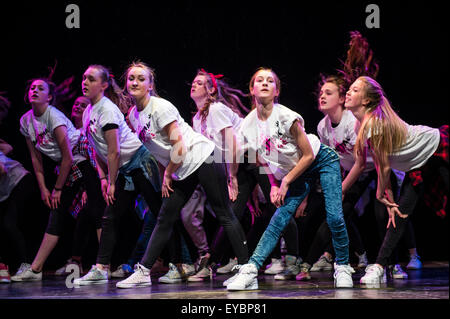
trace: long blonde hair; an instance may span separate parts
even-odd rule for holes
[[[368,104],[364,105],[365,109],[365,115],[360,127],[355,147],[356,154],[361,154],[366,144],[368,134],[370,131],[370,136],[369,140],[371,148],[377,157],[388,156],[400,148],[405,144],[407,136],[407,125],[397,114],[392,108],[379,83],[373,79],[367,76],[362,76],[357,79],[364,83],[363,89],[365,98],[369,100]]]

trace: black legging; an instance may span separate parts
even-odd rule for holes
[[[7,238],[5,238],[11,247],[11,251],[14,251],[18,263],[28,262],[28,260],[25,237],[22,231],[19,227],[19,222],[27,218],[25,208],[30,195],[33,193],[34,180],[31,174],[26,174],[12,190],[9,197],[4,201],[0,203],[0,226],[1,232]]]
[[[410,218],[402,218],[396,215],[395,220],[396,227],[394,228],[392,224],[389,227],[387,231],[377,257],[376,263],[386,267],[389,263],[389,257],[397,246],[398,243],[407,227]],[[413,213],[418,202],[424,193],[424,184],[423,182],[413,187],[412,181],[407,173],[406,175],[401,189],[399,201],[398,200],[399,209],[402,213],[408,215],[408,217]],[[449,190],[449,165],[440,158],[432,157],[427,162],[425,165],[430,169],[429,174],[439,174],[442,176],[446,193],[448,194]],[[430,177],[423,173],[424,182]]]
[[[46,233],[60,237],[64,230],[65,223],[64,222],[65,217],[77,194],[83,187],[86,191],[88,199],[87,206],[78,216],[73,241],[73,247],[72,256],[81,256],[84,249],[88,241],[88,233],[92,225],[97,229],[101,228],[101,218],[105,207],[105,203],[102,196],[101,191],[100,181],[96,172],[88,160],[85,160],[77,164],[83,176],[76,180],[72,186],[64,186],[62,191],[60,203],[57,209],[50,211]]]
[[[239,263],[245,264],[248,260],[248,250],[246,242],[245,234],[237,218],[233,213],[228,195],[225,165],[222,163],[207,163],[205,162],[193,173],[185,179],[181,181],[173,181],[172,185],[173,191],[168,198],[164,198],[162,206],[158,216],[157,224],[153,232],[147,247],[145,254],[141,260],[141,264],[148,268],[151,268],[162,251],[172,233],[173,224],[180,218],[180,211],[189,199],[199,183],[205,191],[207,199],[216,215],[219,222],[224,228],[232,245],[234,251],[238,259]]]
[[[112,205],[107,206],[104,212],[101,237],[97,257],[97,263],[104,265],[109,265],[116,243],[121,220],[128,211],[135,215],[134,206],[136,198],[139,192],[143,196],[152,213],[159,212],[161,205],[161,192],[156,192],[151,183],[144,175],[141,169],[135,169],[130,173],[135,189],[131,191],[124,190],[125,184],[125,177],[120,172],[116,181],[115,200]],[[175,245],[177,241],[172,239],[169,243]],[[171,251],[175,249],[174,247]]]
[[[262,212],[263,215],[256,219],[255,223],[249,231],[247,235],[249,251],[253,251],[259,241],[261,236],[268,225],[272,216],[276,210],[275,206],[271,204],[270,196],[271,186],[269,179],[265,173],[260,173],[260,169],[264,168],[245,162],[239,165],[239,169],[237,174],[239,191],[237,199],[232,205],[233,211],[240,222],[244,219],[244,214],[247,210],[247,202],[251,195],[257,184],[260,186],[266,201],[268,204]],[[212,249],[213,255],[212,260],[217,260],[221,259],[217,255],[225,253],[229,255],[230,249],[230,242],[226,240],[222,227],[220,227],[213,242]],[[287,247],[287,254],[298,256],[298,243],[297,228],[294,220],[292,217],[284,233],[290,236],[288,241],[285,237]]]

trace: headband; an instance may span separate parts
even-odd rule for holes
[[[213,87],[217,90],[217,83],[216,79],[222,78],[224,76],[221,74],[214,75],[213,73],[206,72],[202,67],[201,71],[209,75],[210,76],[213,83]]]

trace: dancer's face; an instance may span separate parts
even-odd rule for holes
[[[207,77],[204,75],[197,75],[193,81],[191,85],[190,97],[194,100],[199,100],[204,98],[208,95],[207,86]]]
[[[127,74],[127,83],[126,85],[128,93],[136,99],[140,99],[144,97],[150,93],[152,89],[152,85],[150,81],[149,73],[146,69],[139,67],[132,67]]]
[[[268,70],[261,70],[256,73],[253,85],[250,90],[251,95],[253,95],[258,101],[262,102],[273,101],[279,94],[279,90],[277,87],[275,78],[272,72]]]
[[[51,99],[51,95],[49,95],[49,89],[48,85],[45,81],[41,80],[36,80],[32,82],[28,91],[28,98],[31,104],[42,104],[49,103]]]
[[[339,97],[339,87],[335,84],[330,82],[326,82],[321,88],[319,95],[319,110],[325,113],[328,111],[332,111],[335,110],[343,105],[345,101],[345,97]]]
[[[92,101],[97,101],[103,96],[104,92],[108,86],[107,82],[103,82],[101,76],[101,72],[98,68],[90,67],[83,73],[82,84],[82,92],[84,96],[88,98]]]
[[[345,105],[345,107],[353,111],[357,109],[358,108],[363,106],[363,103],[367,103],[367,98],[365,98],[365,85],[363,81],[358,79],[352,84],[346,94]]]
[[[90,101],[87,97],[78,97],[75,101],[72,108],[71,117],[72,119],[77,120],[81,119],[84,111],[87,106],[89,105]]]

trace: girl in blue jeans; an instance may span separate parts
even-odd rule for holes
[[[272,184],[270,198],[277,209],[248,263],[240,267],[238,274],[227,280],[226,285],[228,290],[248,290],[259,289],[257,280],[258,270],[277,244],[279,237],[300,204],[308,193],[316,178],[319,178],[324,193],[328,224],[332,233],[332,238],[336,256],[336,261],[334,277],[336,287],[354,287],[351,275],[354,271],[349,265],[348,237],[342,211],[342,191],[339,158],[336,152],[327,146],[322,144],[316,136],[304,132],[304,120],[299,114],[278,103],[278,98],[280,91],[280,81],[276,74],[270,69],[260,68],[253,76],[250,82],[250,91],[253,101],[254,108],[243,121],[240,132],[242,144],[259,164],[270,170],[269,175]]]

